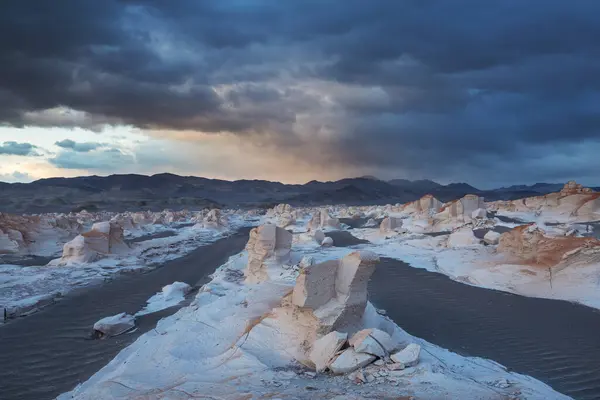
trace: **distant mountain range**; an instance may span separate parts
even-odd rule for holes
[[[139,175],[112,175],[107,177],[91,176],[72,178],[57,178],[43,179],[27,184],[18,183],[12,184],[0,182],[0,212],[24,213],[67,212],[85,209],[89,211],[106,210],[114,211],[135,210],[149,210],[215,207],[267,207],[283,202],[298,206],[305,205],[343,204],[349,205],[403,203],[415,200],[426,194],[431,194],[444,202],[470,194],[482,195],[486,200],[513,199],[541,195],[560,190],[564,184],[538,183],[530,186],[520,185],[490,190],[480,190],[465,183],[454,183],[443,185],[430,180],[415,180],[397,179],[385,181],[370,176],[344,179],[331,182],[312,181],[305,184],[288,184],[259,180],[246,180],[230,181],[188,176],[180,176],[166,173],[151,176]]]

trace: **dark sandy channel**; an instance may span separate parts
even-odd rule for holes
[[[577,399],[600,399],[600,310],[564,301],[532,298],[466,285],[452,280],[442,274],[415,268],[399,260],[382,258],[369,284],[370,301],[378,308],[386,310],[388,316],[409,333],[462,355],[486,358],[501,363],[512,371],[531,376],[549,385],[556,390]],[[327,233],[334,238],[334,245],[340,247],[353,246],[364,242],[352,236],[350,232],[339,231]]]
[[[101,318],[123,312],[134,313],[140,310],[149,298],[166,285],[178,280],[194,286],[206,282],[210,274],[231,256],[243,250],[248,238],[249,228],[245,228],[230,236],[199,248],[184,257],[165,263],[163,267],[141,274],[120,276],[116,279],[101,285],[89,287],[68,295],[59,302],[27,317],[12,321],[0,328],[0,398],[4,400],[15,399],[51,399],[62,393],[73,389],[77,384],[86,380],[116,356],[119,351],[137,339],[140,335],[154,327],[159,319],[174,313],[179,307],[144,316],[137,320],[138,330],[133,333],[105,340],[89,340],[91,326]]]

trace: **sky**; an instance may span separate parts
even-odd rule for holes
[[[367,175],[383,178],[432,179],[442,183],[467,182],[481,188],[540,182],[562,182],[573,179],[588,185],[600,185],[600,2],[596,0],[285,0],[62,0],[58,2],[7,0],[2,4],[0,46],[0,181],[25,182],[52,176],[106,175],[116,173],[173,173],[225,179],[265,179],[293,183]]]

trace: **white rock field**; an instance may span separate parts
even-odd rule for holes
[[[296,234],[293,241],[276,226],[267,224],[253,230],[245,251],[233,257],[216,271],[211,282],[204,286],[191,304],[159,322],[156,328],[141,336],[94,376],[60,399],[137,398],[214,398],[223,399],[278,398],[396,398],[401,395],[419,398],[444,398],[450,392],[454,398],[484,399],[517,396],[530,399],[567,399],[536,379],[506,371],[503,367],[491,361],[459,356],[408,334],[386,317],[379,315],[367,300],[367,281],[377,266],[378,257],[374,252],[322,247],[308,234]],[[247,276],[247,280],[231,279],[242,272]],[[296,269],[289,267],[301,259],[302,268]],[[510,382],[501,388],[496,382]],[[308,252],[316,261],[307,261]]]

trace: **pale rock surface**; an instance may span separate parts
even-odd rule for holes
[[[467,195],[462,198],[445,204],[438,214],[437,213],[434,217],[437,223],[455,220],[458,222],[469,222],[472,220],[472,216],[475,211],[479,209],[486,209],[484,198],[474,195]]]
[[[356,352],[353,348],[348,348],[343,352],[329,365],[329,369],[335,374],[347,374],[357,370],[358,369],[366,366],[373,362],[377,358],[370,354],[364,353],[360,353]]]
[[[119,335],[135,327],[135,318],[131,315],[125,313],[121,313],[116,315],[104,318],[96,322],[93,327],[94,330],[108,337],[115,336]]]
[[[418,364],[421,350],[421,346],[415,343],[411,343],[404,349],[398,352],[391,355],[391,359],[396,363],[402,364],[407,368],[415,366]]]
[[[326,335],[315,341],[313,348],[310,354],[310,359],[315,365],[317,373],[325,370],[330,364],[339,350],[343,347],[347,340],[348,334],[334,331]]]
[[[447,247],[452,248],[468,247],[480,244],[480,240],[475,236],[472,229],[468,226],[459,229],[453,232],[449,235],[447,243]]]
[[[394,232],[399,228],[401,228],[403,224],[402,219],[395,217],[391,216],[387,216],[389,217],[384,218],[380,225],[380,232],[385,234]]]
[[[485,234],[483,240],[487,243],[491,245],[497,245],[499,242],[501,235],[500,233],[491,230]]]
[[[332,247],[334,243],[333,239],[330,237],[325,237],[321,243],[321,246],[326,247]]]
[[[292,234],[284,229],[271,224],[266,224],[251,230],[249,240],[246,246],[248,253],[248,263],[245,271],[246,281],[249,283],[258,283],[269,279],[267,262],[283,263],[289,260],[293,236]]]

